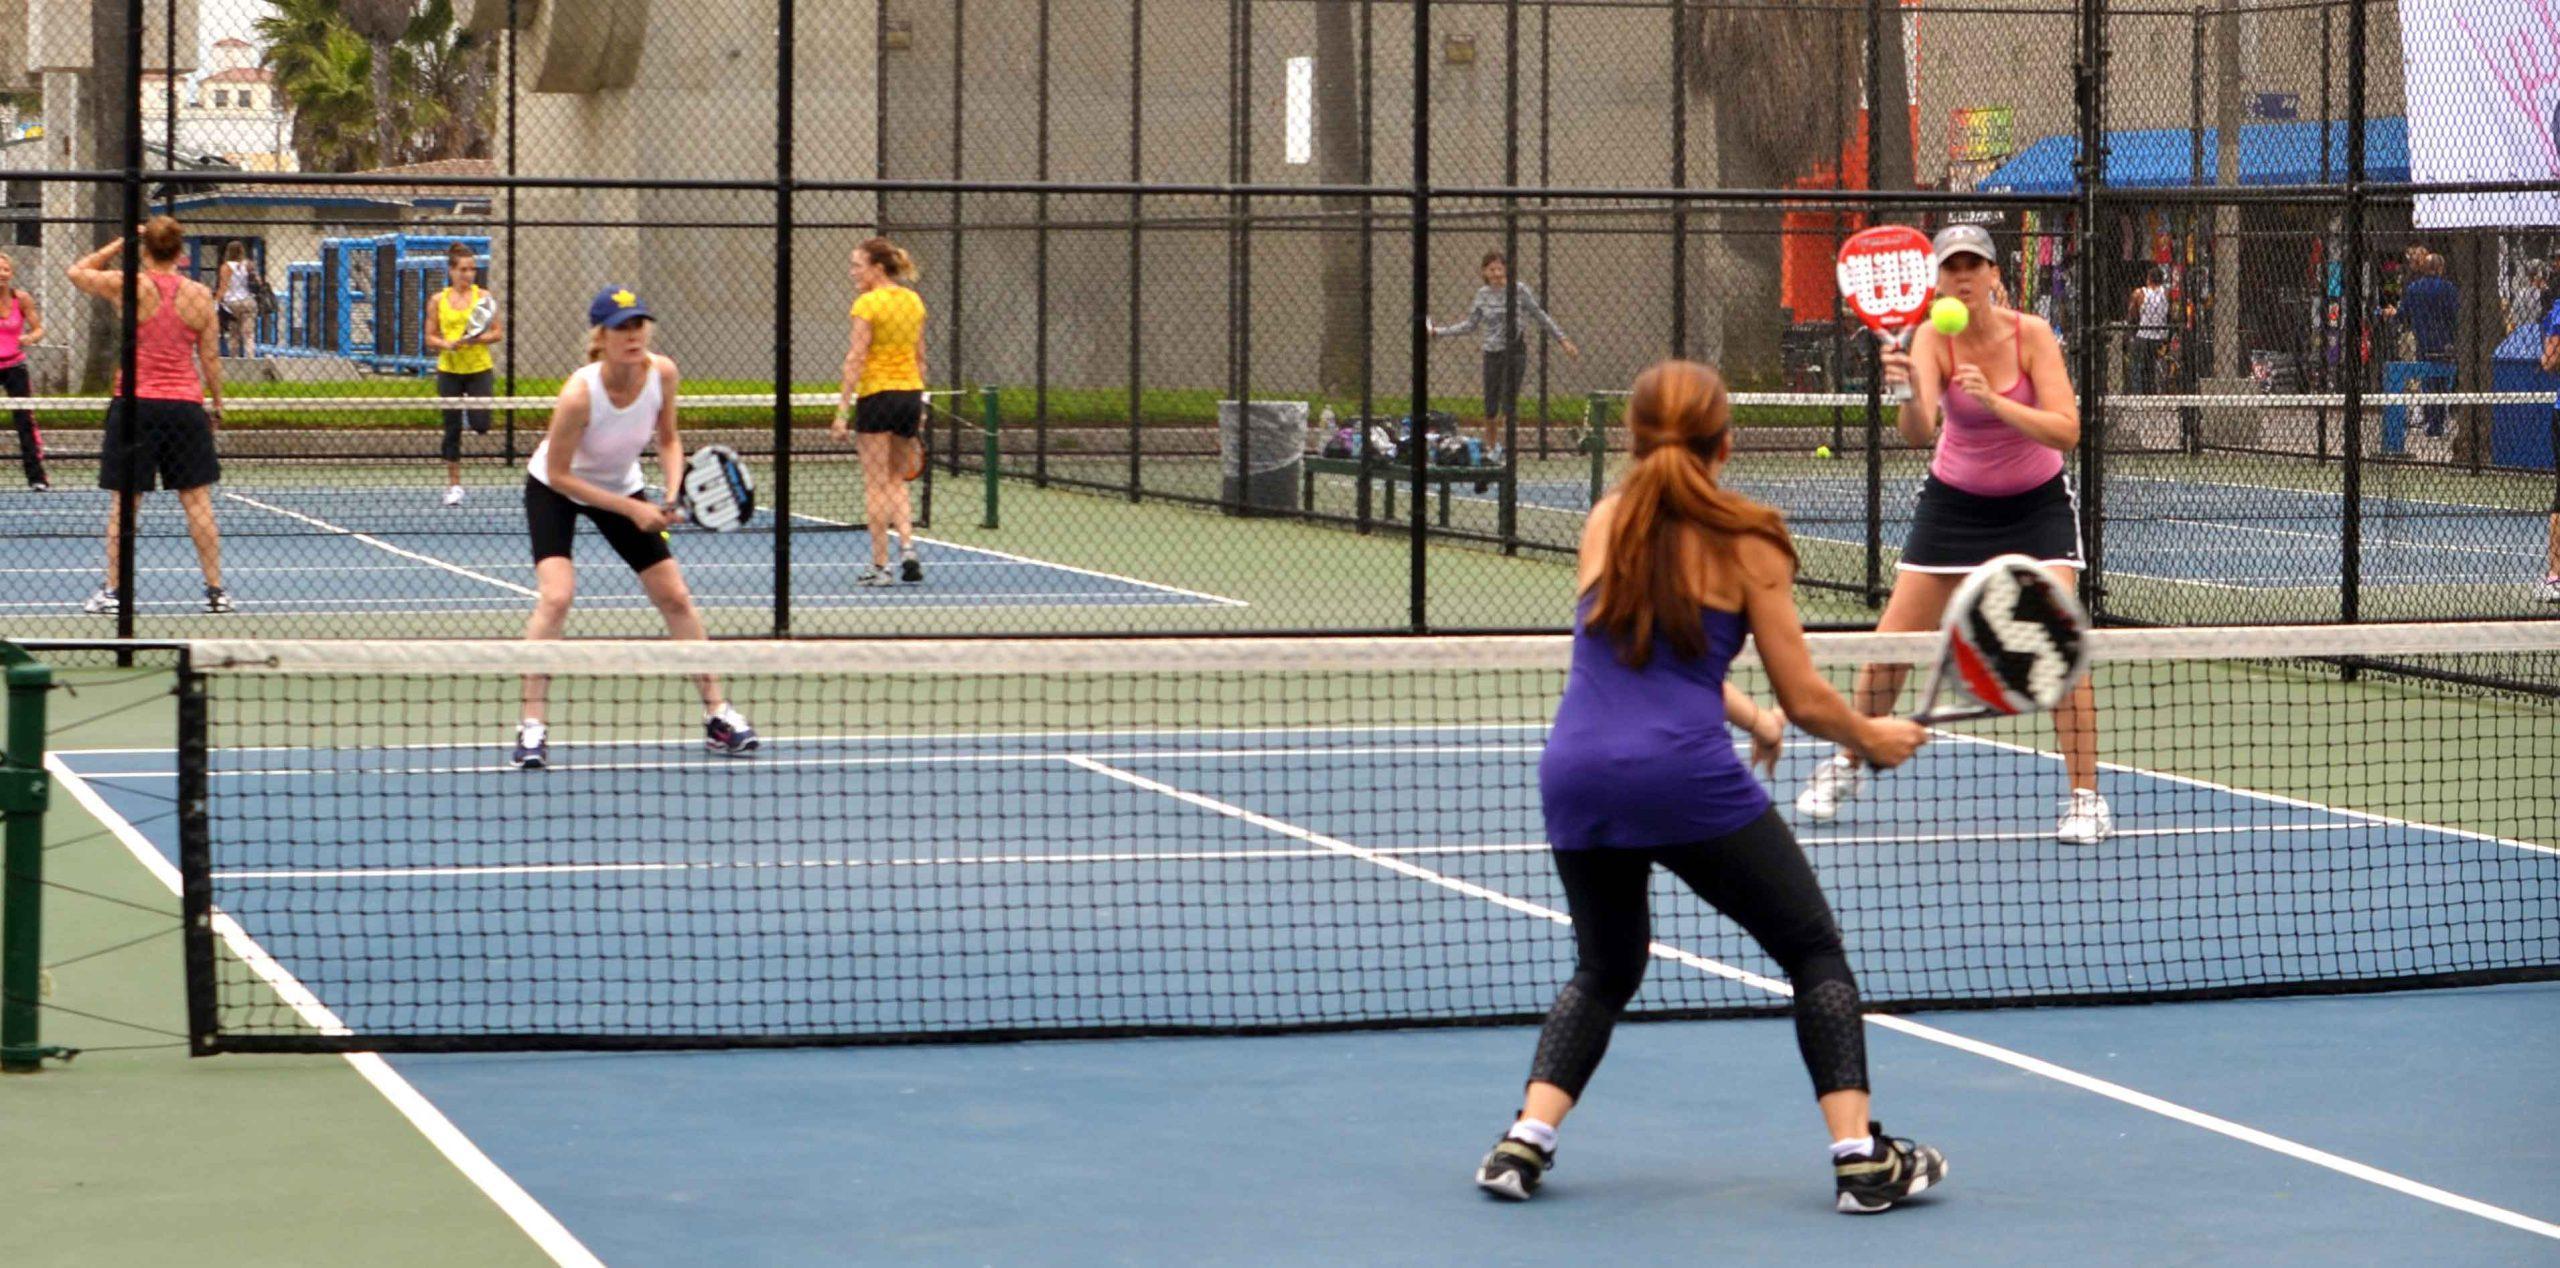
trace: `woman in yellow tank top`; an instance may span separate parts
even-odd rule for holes
[[[477,285],[479,258],[470,247],[457,242],[448,248],[449,286],[438,292],[431,303],[424,341],[428,349],[437,353],[436,390],[440,398],[491,397],[494,386],[494,360],[489,347],[505,337],[504,319],[495,317],[477,334],[469,333],[475,307],[489,298],[489,292]],[[457,506],[466,498],[461,478],[461,435],[466,426],[476,435],[489,433],[492,413],[484,409],[444,409],[442,453],[448,484],[442,505]]]
[[[872,557],[870,566],[855,578],[859,586],[885,586],[922,581],[924,573],[915,548],[911,503],[905,483],[923,470],[920,434],[924,411],[924,302],[905,284],[916,276],[912,256],[887,239],[874,236],[852,252],[850,273],[859,293],[851,309],[851,335],[831,434],[841,440],[851,422],[865,484],[865,517]],[[893,528],[899,540],[901,564],[897,575],[889,571],[888,534]]]

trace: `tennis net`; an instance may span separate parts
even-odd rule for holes
[[[1567,653],[1561,638],[1029,641],[1025,642],[417,644],[210,641],[187,644],[179,753],[120,757],[90,775],[105,798],[178,796],[195,1043],[216,1051],[783,1045],[1520,1022],[1540,1015],[1571,966],[1561,898],[1542,841],[1536,766]],[[1837,908],[1869,1005],[1890,1009],[2155,1000],[2461,984],[2560,975],[2560,697],[2520,683],[2560,680],[2560,623],[2102,632],[2096,637],[2099,731],[2116,834],[2094,849],[2052,839],[2064,778],[2048,721],[2020,718],[1953,729],[1824,824],[1795,824]],[[1717,1015],[1783,1008],[1771,964],[1729,923],[1657,878],[1657,970],[1634,1007],[1641,1016]],[[703,752],[692,674],[711,673],[766,737],[745,759]],[[1933,658],[1935,636],[1815,636],[1825,674]],[[551,674],[551,770],[508,766],[524,674]],[[1782,810],[1828,746],[1793,734],[1774,787]]]

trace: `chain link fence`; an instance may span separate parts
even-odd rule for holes
[[[672,528],[668,541],[716,635],[1558,628],[1584,517],[1619,466],[1626,385],[1666,355],[1715,362],[1738,391],[1736,485],[1787,510],[1805,559],[1800,597],[1815,622],[1872,622],[1929,463],[1875,399],[1874,341],[1843,314],[1830,267],[1841,237],[1869,222],[1986,226],[2010,304],[2055,328],[2079,397],[2084,439],[2070,458],[2093,605],[2109,621],[2219,624],[2539,615],[2554,483],[2543,338],[2560,238],[2551,170],[2503,166],[2528,88],[2449,23],[2537,38],[2521,1],[2161,4],[1271,0],[750,0],[146,0],[28,9],[23,42],[0,39],[7,235],[25,421],[3,442],[28,477],[0,488],[0,624],[33,637],[251,632],[448,638],[517,635],[537,595],[523,487],[562,386],[587,360],[590,300],[626,288],[654,312],[653,346],[680,367],[682,439],[734,447],[759,480],[759,515],[736,535]],[[77,290],[70,266],[149,215],[181,222],[179,316],[209,328],[226,409],[218,432],[104,426],[125,330],[162,304],[147,266],[127,302]],[[831,424],[850,335],[854,248],[879,235],[918,260],[927,462],[912,482],[883,478]],[[582,529],[570,634],[648,634],[664,622],[601,538]],[[879,497],[896,488],[914,511],[923,581],[864,587]],[[497,310],[491,341],[436,347],[477,286]],[[203,496],[102,492],[139,468]]]

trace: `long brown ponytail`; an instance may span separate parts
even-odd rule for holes
[[[1684,544],[1694,540],[1716,571],[1737,570],[1736,541],[1744,535],[1759,535],[1785,551],[1791,566],[1796,556],[1779,511],[1719,486],[1709,464],[1730,432],[1731,405],[1722,376],[1706,365],[1671,359],[1654,365],[1637,377],[1626,408],[1634,465],[1618,485],[1616,517],[1587,622],[1613,640],[1624,663],[1640,667],[1648,661],[1657,637],[1684,659],[1704,654],[1707,642],[1699,609],[1703,596],[1693,593]]]

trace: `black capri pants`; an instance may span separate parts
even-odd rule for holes
[[[1794,1020],[1798,1043],[1817,1095],[1868,1088],[1863,1028],[1857,991],[1833,913],[1800,846],[1774,807],[1746,826],[1722,837],[1670,847],[1557,850],[1553,855],[1573,920],[1578,967],[1545,1021],[1530,1078],[1559,1087],[1578,1099],[1601,1058],[1618,1017],[1633,997],[1650,961],[1649,885],[1651,870],[1658,863],[1751,935],[1782,967],[1795,989]]]
[[[446,462],[457,462],[461,454],[461,434],[466,425],[474,434],[485,435],[491,430],[492,413],[485,409],[460,408],[442,410],[443,433],[441,455]],[[445,397],[486,397],[492,395],[495,371],[487,370],[464,374],[438,370],[436,376],[437,395]]]
[[[1514,342],[1504,350],[1483,352],[1483,396],[1484,416],[1489,420],[1516,416],[1517,401],[1528,358],[1528,349],[1526,343]]]

